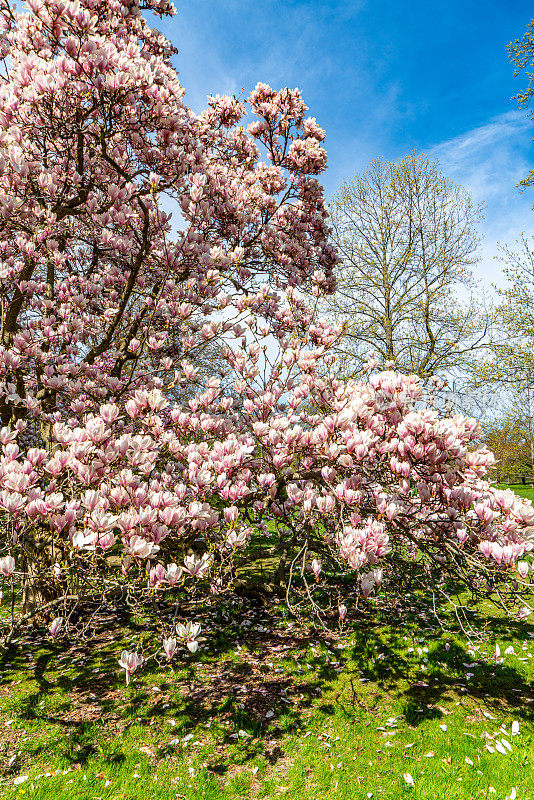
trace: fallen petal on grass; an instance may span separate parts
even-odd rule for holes
[[[415,786],[414,781],[412,777],[409,773],[404,773],[404,779],[407,784],[413,787]]]

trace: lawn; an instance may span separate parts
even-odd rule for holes
[[[526,486],[521,484],[498,484],[499,488],[505,489],[509,488],[513,490],[515,494],[519,496],[527,499],[534,502],[534,488],[530,486]]]
[[[450,613],[443,615],[439,626],[429,608],[415,598],[406,597],[406,607],[372,606],[342,632],[327,634],[316,631],[305,619],[292,620],[282,603],[263,606],[239,600],[231,611],[215,607],[202,618],[209,639],[195,656],[184,650],[173,668],[153,660],[134,675],[128,689],[116,660],[123,645],[144,626],[141,619],[115,629],[112,620],[102,619],[91,643],[68,646],[28,639],[0,659],[2,679],[0,703],[0,797],[38,800],[90,798],[218,799],[243,798],[408,798],[506,798],[515,786],[518,800],[534,799],[534,695],[533,678],[534,626],[504,619],[492,606],[480,607],[471,622],[483,631],[480,640],[470,640]]]

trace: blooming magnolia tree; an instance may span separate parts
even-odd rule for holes
[[[479,442],[476,422],[462,417],[443,419],[422,405],[418,379],[382,371],[363,383],[342,383],[317,368],[340,332],[314,316],[314,299],[333,289],[332,270],[336,257],[329,244],[322,190],[315,176],[326,166],[322,129],[309,117],[298,90],[276,91],[259,83],[246,102],[215,96],[200,116],[187,109],[172,62],[173,47],[144,20],[134,0],[30,0],[26,14],[2,5],[4,76],[0,86],[0,296],[2,307],[0,358],[0,579],[22,594],[22,614],[8,635],[38,610],[50,614],[52,637],[68,631],[81,598],[131,603],[164,593],[178,604],[193,583],[199,593],[222,593],[235,582],[235,563],[248,564],[256,536],[270,537],[279,557],[278,578],[288,591],[295,582],[310,595],[326,567],[354,575],[351,592],[371,596],[394,564],[416,562],[433,578],[452,571],[474,589],[523,602],[529,585],[533,506],[483,480],[494,458]],[[171,660],[180,642],[194,653],[201,627],[184,616],[156,645]],[[128,679],[141,662],[141,655],[124,651],[119,661]],[[166,0],[147,0],[144,7],[160,15],[174,12]],[[180,209],[182,231],[172,234],[169,208]],[[217,375],[206,368],[206,353],[217,353]]]

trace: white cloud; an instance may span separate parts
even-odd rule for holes
[[[477,203],[482,203],[484,207],[484,220],[481,226],[483,241],[480,248],[481,260],[476,272],[486,285],[492,282],[501,282],[501,264],[495,260],[498,242],[511,244],[520,236],[521,232],[534,233],[533,190],[520,191],[516,184],[529,173],[532,166],[531,158],[534,123],[523,111],[511,111],[493,118],[486,123],[429,149],[428,156],[439,159],[442,170],[450,178],[468,189]]]
[[[430,155],[438,158],[444,171],[453,179],[460,180],[471,192],[476,202],[487,202],[492,198],[506,199],[509,193],[528,172],[528,161],[526,155],[532,137],[534,122],[521,111],[511,111],[494,118],[485,124],[431,148]]]

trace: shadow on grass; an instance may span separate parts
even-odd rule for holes
[[[421,636],[422,631],[417,616],[384,625],[365,625],[354,631],[354,644],[350,656],[361,676],[382,690],[405,698],[403,713],[409,725],[416,726],[425,720],[444,716],[438,704],[462,697],[478,700],[491,707],[502,710],[508,707],[516,716],[531,720],[534,698],[534,684],[523,677],[515,667],[505,662],[476,655],[467,645],[458,641],[460,629],[450,631],[450,637],[436,625],[434,629],[426,627],[426,636]],[[533,627],[521,622],[488,615],[484,619],[486,628],[497,638],[522,640],[527,638],[527,631]],[[419,645],[422,638],[428,644],[428,652]],[[414,645],[407,653],[409,643]]]
[[[16,701],[16,715],[23,722],[43,723],[48,731],[57,726],[52,738],[36,736],[31,748],[33,756],[44,753],[47,747],[71,764],[84,764],[97,754],[108,764],[118,764],[125,760],[120,741],[121,734],[130,726],[146,726],[163,734],[157,757],[171,756],[181,751],[184,737],[199,726],[218,728],[220,745],[209,767],[213,772],[224,773],[230,768],[226,754],[229,745],[239,743],[232,755],[232,765],[243,764],[261,753],[268,762],[275,763],[283,754],[278,742],[282,736],[303,724],[301,714],[326,689],[327,677],[311,672],[312,680],[297,683],[271,659],[297,650],[306,651],[313,635],[302,627],[295,633],[280,628],[280,618],[249,601],[239,600],[232,608],[218,609],[197,618],[204,627],[213,629],[202,651],[193,657],[186,649],[171,667],[161,654],[146,662],[126,690],[117,660],[122,649],[127,647],[135,625],[107,617],[100,619],[92,640],[86,644],[46,641],[41,630],[30,630],[11,650],[0,655],[0,675],[4,683],[24,678],[25,689]],[[115,743],[110,743],[109,732],[116,732]]]
[[[373,689],[403,698],[405,720],[414,727],[427,719],[443,716],[438,704],[463,696],[483,700],[486,705],[512,708],[518,717],[529,718],[534,687],[507,663],[492,663],[476,658],[454,628],[449,636],[439,628],[426,604],[398,607],[394,613],[389,610],[352,611],[351,647],[331,653],[337,637],[302,625],[287,631],[280,626],[280,612],[241,598],[232,605],[194,614],[205,630],[211,630],[204,649],[195,657],[185,651],[172,669],[160,655],[146,663],[127,690],[116,660],[134,632],[141,633],[146,629],[136,620],[106,617],[100,619],[92,641],[86,645],[50,642],[43,644],[42,632],[30,632],[17,648],[0,656],[0,675],[5,683],[22,675],[36,682],[18,703],[17,714],[21,719],[59,726],[55,749],[69,763],[84,764],[97,755],[112,766],[126,761],[120,736],[130,726],[146,726],[160,733],[156,757],[169,757],[182,752],[184,738],[200,726],[217,729],[219,742],[207,768],[220,775],[261,755],[272,764],[282,757],[281,737],[302,727],[306,710],[313,706],[326,715],[336,714],[336,707],[357,721],[356,688],[351,706],[329,699],[321,704],[321,697],[339,680],[338,671],[349,678],[366,678]],[[483,620],[494,636],[526,638],[527,624],[486,615]],[[310,675],[282,668],[283,659],[294,658],[298,667],[305,659]],[[323,643],[330,655],[328,661],[317,655],[309,645]],[[36,741],[32,754],[43,753],[50,743]],[[429,653],[423,653],[422,637],[428,644]],[[230,760],[227,747],[237,744]]]

